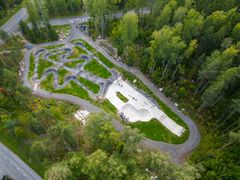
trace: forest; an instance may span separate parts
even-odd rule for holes
[[[111,117],[105,114],[94,114],[88,118],[89,123],[84,127],[73,119],[72,114],[78,107],[67,103],[50,100],[45,100],[32,96],[30,91],[22,86],[18,76],[19,62],[23,59],[22,48],[22,38],[13,36],[8,37],[4,34],[7,41],[4,45],[0,46],[0,51],[7,50],[12,53],[0,54],[0,108],[1,140],[6,143],[12,144],[17,152],[24,143],[25,147],[21,156],[25,161],[32,162],[31,166],[42,176],[46,179],[148,179],[152,176],[156,176],[161,179],[238,179],[240,175],[240,45],[240,0],[117,0],[57,0],[41,1],[41,12],[39,4],[35,2],[25,1],[32,27],[27,26],[27,22],[21,22],[20,27],[24,37],[36,43],[49,41],[57,39],[57,35],[49,23],[49,19],[53,17],[77,15],[88,13],[93,19],[88,23],[90,35],[95,40],[99,35],[117,48],[118,54],[124,63],[137,67],[158,87],[163,89],[164,94],[173,101],[178,103],[180,108],[197,123],[201,133],[202,139],[198,148],[194,150],[184,165],[173,165],[166,154],[146,149],[138,145],[143,137],[136,129],[127,128],[122,132],[117,132],[111,124]],[[21,1],[0,1],[1,15],[9,8]],[[112,14],[121,11],[126,13],[121,19],[109,18]],[[150,9],[150,13],[143,14],[137,9],[146,8]],[[128,12],[133,9],[137,12]]]

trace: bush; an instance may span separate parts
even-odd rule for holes
[[[187,96],[187,92],[185,88],[184,87],[180,87],[178,93],[180,97],[186,97]]]

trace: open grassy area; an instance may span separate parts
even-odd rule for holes
[[[34,74],[35,63],[34,60],[35,59],[33,54],[31,52],[30,58],[29,69],[28,76],[29,80]]]
[[[70,59],[74,59],[78,58],[81,54],[87,54],[87,52],[81,48],[77,46],[76,45],[73,49],[72,54],[67,58]]]
[[[66,87],[62,89],[55,89],[53,85],[53,75],[51,74],[49,74],[46,79],[43,80],[40,84],[41,87],[46,90],[50,92],[64,94],[72,95],[78,97],[79,97],[86,100],[91,100],[91,99],[87,91],[81,87],[73,81],[70,81]]]
[[[185,142],[188,138],[188,137],[187,133],[184,133],[180,138],[174,134],[172,133],[163,125],[156,119],[152,119],[151,121],[145,122],[137,122],[128,124],[133,128],[135,128],[139,129],[142,134],[144,134],[144,136],[150,139],[157,141],[162,141],[175,144],[180,144]]]
[[[42,78],[41,77],[43,74],[45,70],[53,65],[53,63],[43,59],[39,59],[38,68],[38,78]]]
[[[75,39],[77,40],[73,40],[72,43],[74,43],[81,42],[89,51],[94,53],[95,52],[96,52],[94,55],[99,58],[99,60],[103,62],[108,68],[113,68],[114,66],[114,64],[103,55],[99,52],[97,52],[95,51],[98,51],[94,48],[87,42],[82,39]]]
[[[97,62],[97,60],[92,60],[84,66],[84,69],[104,79],[108,79],[111,75],[111,73],[104,67]]]
[[[101,100],[93,101],[92,103],[101,108],[102,109],[115,117],[117,112],[117,111],[116,107],[111,104],[109,100],[105,99],[106,100]]]
[[[65,88],[58,90],[54,90],[54,92],[59,93],[73,95],[81,98],[86,100],[90,100],[91,99],[87,91],[74,82],[75,81],[70,81],[70,83],[68,83],[68,84]]]
[[[75,68],[76,66],[85,62],[86,61],[81,59],[79,60],[75,60],[70,62],[66,62],[64,65],[71,68]]]
[[[51,59],[57,61],[59,61],[59,54],[55,54],[48,57]]]
[[[99,60],[103,62],[108,68],[113,68],[114,66],[114,64],[103,55],[99,52],[95,53],[94,55],[99,58]]]
[[[65,75],[69,73],[68,72],[66,69],[62,68],[58,70],[58,78],[59,84],[63,84],[64,82]]]
[[[64,44],[60,44],[58,45],[48,46],[42,47],[44,48],[50,50],[62,47],[64,46]]]
[[[117,97],[125,103],[129,101],[128,98],[127,98],[122,94],[119,92],[117,92]]]
[[[96,49],[94,48],[87,42],[82,39],[76,39],[71,41],[73,43],[81,42],[90,52],[96,52]]]
[[[96,84],[93,82],[82,77],[79,77],[78,79],[80,82],[81,83],[87,88],[91,91],[96,94],[100,91],[100,86],[97,84]]]

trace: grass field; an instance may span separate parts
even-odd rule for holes
[[[103,55],[99,52],[95,53],[94,55],[99,58],[99,60],[103,62],[108,68],[113,68],[114,66],[114,64]]]
[[[72,54],[67,58],[70,59],[74,59],[78,58],[81,54],[87,54],[87,52],[79,47],[77,46],[76,45],[73,49],[73,50]]]
[[[139,129],[142,134],[144,134],[144,136],[150,139],[157,141],[162,141],[175,144],[179,144],[183,143],[187,140],[188,136],[187,133],[183,134],[180,138],[174,134],[172,133],[156,119],[152,119],[151,121],[147,122],[137,122],[128,124],[133,128],[135,128]]]
[[[62,47],[64,46],[64,44],[60,44],[58,45],[48,46],[42,47],[44,48],[50,50]]]
[[[127,98],[122,94],[119,92],[117,92],[117,97],[125,103],[129,101],[128,98]]]
[[[116,107],[111,104],[109,100],[105,99],[106,100],[101,101],[103,100],[92,101],[94,102],[91,102],[102,109],[115,117],[117,112],[117,111]]]
[[[78,79],[80,83],[82,83],[85,87],[91,91],[96,94],[100,91],[100,86],[97,84],[96,84],[93,82],[82,77],[79,77]]]
[[[85,62],[86,61],[81,59],[79,60],[75,60],[70,62],[66,62],[64,65],[71,68],[75,68],[78,64],[81,64]]]
[[[30,58],[29,62],[30,60],[29,67],[28,78],[30,79],[34,74],[35,63],[34,60],[35,59],[33,54],[31,53]]]
[[[97,51],[94,49],[96,48],[94,48],[87,42],[82,39],[77,39],[73,40],[70,42],[74,43],[80,42],[86,47],[88,51],[93,52]]]
[[[53,64],[53,63],[43,59],[39,59],[38,70],[38,78],[42,78],[41,77],[46,69],[52,66]]]
[[[58,89],[58,90],[54,88],[53,83],[53,75],[51,74],[49,74],[46,79],[43,80],[40,84],[41,87],[46,90],[50,92],[63,94],[67,94],[82,98],[83,99],[87,100],[91,100],[91,99],[87,91],[81,87],[73,81],[70,81],[66,87],[62,89]]]
[[[49,56],[50,59],[57,61],[59,61],[60,58],[59,57],[60,54],[57,54]]]
[[[67,73],[68,75],[68,71],[66,69],[62,68],[58,70],[58,80],[60,85],[61,83],[61,86],[64,82],[64,78]]]
[[[97,60],[92,60],[84,66],[84,69],[94,74],[95,75],[100,77],[104,79],[108,79],[111,75],[111,73],[104,67],[97,62]]]
[[[69,81],[71,82],[64,88],[59,90],[54,90],[54,92],[59,93],[73,95],[81,98],[86,100],[90,100],[91,99],[87,91],[81,87],[73,81]]]
[[[99,60],[103,62],[108,68],[113,68],[114,66],[114,64],[103,55],[99,52],[95,53],[94,55],[99,58]],[[72,43],[74,43],[81,42],[90,52],[94,52],[98,51],[94,48],[87,42],[82,39],[75,39],[77,40],[73,40]]]

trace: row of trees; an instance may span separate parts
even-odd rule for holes
[[[83,12],[83,4],[82,0],[67,0],[69,1],[63,0],[48,0],[46,6],[47,10],[48,8],[49,14],[50,16],[67,15],[75,14],[79,14]]]
[[[33,0],[26,0],[26,5],[31,25],[31,27],[29,26],[27,22],[23,21],[20,22],[20,27],[21,31],[26,38],[30,41],[34,43],[36,43],[48,41],[53,41],[58,39],[58,36],[54,28],[50,25],[49,18],[49,12],[46,6],[47,3],[46,0],[42,0],[40,1],[36,0],[32,1]]]

